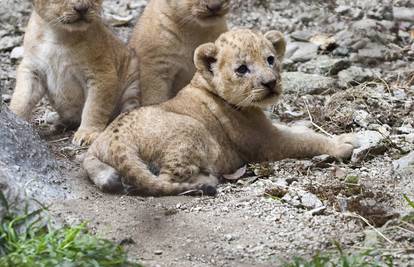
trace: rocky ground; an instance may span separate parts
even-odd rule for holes
[[[191,197],[141,198],[133,196],[108,195],[99,192],[85,177],[76,156],[84,151],[70,144],[72,133],[49,134],[50,123],[55,115],[49,108],[46,99],[38,106],[32,124],[49,146],[56,158],[61,177],[58,184],[69,193],[66,199],[55,199],[50,209],[60,222],[73,223],[86,220],[90,222],[89,226],[99,234],[124,244],[132,256],[149,266],[261,266],[278,265],[282,259],[288,259],[294,256],[312,256],[318,251],[328,251],[333,249],[332,241],[338,241],[343,248],[357,251],[373,248],[395,257],[396,266],[410,266],[414,261],[414,223],[401,220],[411,211],[402,194],[414,200],[414,4],[411,0],[391,1],[374,0],[370,1],[298,1],[234,0],[234,7],[229,18],[231,27],[248,27],[262,30],[277,29],[285,33],[289,42],[284,67],[285,96],[268,114],[273,120],[285,123],[306,125],[326,134],[337,134],[345,132],[359,132],[361,144],[349,162],[338,162],[326,155],[307,160],[289,160],[261,165],[248,166],[239,179],[221,184],[217,198]],[[26,1],[3,0],[0,12],[0,88],[3,101],[8,104],[15,84],[15,69],[22,55],[21,43],[30,8]],[[147,3],[141,0],[106,1],[105,17],[123,39],[127,40],[133,25]]]

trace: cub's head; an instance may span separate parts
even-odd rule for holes
[[[199,46],[196,50],[194,59],[197,70],[197,74],[212,92],[216,94],[231,104],[240,108],[255,106],[258,107],[265,107],[273,103],[278,99],[282,92],[281,79],[281,74],[282,62],[285,51],[286,45],[283,35],[277,31],[270,31],[265,34],[245,29],[230,31],[221,35],[215,43],[209,43]]]
[[[191,23],[196,23],[202,26],[210,26],[222,20],[229,11],[230,7],[230,0],[167,0],[167,2],[171,2],[182,24]]]
[[[70,31],[83,31],[87,29],[91,23],[100,18],[102,7],[102,0],[32,0],[37,14],[51,26],[61,28]]]

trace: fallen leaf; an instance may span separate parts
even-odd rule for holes
[[[106,19],[108,22],[110,24],[115,27],[124,26],[128,24],[132,21],[133,17],[132,15],[131,15],[124,17],[119,16],[111,14],[108,14]]]
[[[320,49],[324,50],[328,50],[333,46],[335,46],[336,42],[334,38],[330,36],[323,34],[319,34],[314,36],[310,39],[310,42],[315,44],[318,45],[319,45]]]
[[[246,165],[236,171],[235,173],[231,174],[223,175],[223,179],[224,178],[227,180],[237,180],[241,178],[246,172],[247,171],[247,167]]]

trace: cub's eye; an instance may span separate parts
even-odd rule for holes
[[[240,66],[236,69],[236,71],[237,73],[243,75],[249,72],[250,71],[248,67],[246,65],[242,65]]]
[[[275,60],[274,56],[269,56],[267,59],[267,61],[269,65],[273,65],[275,61]]]

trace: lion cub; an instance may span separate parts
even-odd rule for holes
[[[281,78],[281,64],[285,49],[285,42],[281,32],[271,31],[264,35],[250,30],[234,30],[221,35],[215,43],[209,43],[199,46],[195,53],[195,63],[197,71],[190,84],[174,98],[160,105],[144,107],[119,117],[98,138],[88,150],[83,165],[92,181],[101,189],[107,191],[121,190],[123,183],[133,185],[141,195],[175,195],[191,190],[202,190],[205,194],[214,195],[216,191],[217,177],[223,174],[233,173],[245,163],[275,161],[287,158],[297,158],[310,157],[321,154],[327,154],[340,158],[349,157],[353,150],[353,135],[347,135],[329,138],[316,133],[310,130],[300,131],[284,126],[274,126],[266,117],[262,109],[274,103],[282,93]]]
[[[139,93],[138,82],[138,63],[133,52],[126,47],[103,23],[100,17],[102,6],[102,0],[70,0],[64,1],[34,0],[34,11],[31,16],[26,32],[24,42],[25,55],[17,71],[17,82],[10,108],[18,115],[26,119],[30,117],[33,108],[43,96],[47,95],[53,107],[58,113],[63,124],[69,127],[81,124],[72,141],[78,145],[91,143],[117,113],[138,106]]]
[[[140,80],[142,95],[142,105],[158,104],[172,98],[180,90],[190,82],[195,72],[193,61],[194,50],[201,44],[215,41],[221,33],[227,31],[225,16],[229,12],[230,0],[151,0],[140,18],[131,38],[130,45],[136,51],[140,61]]]

